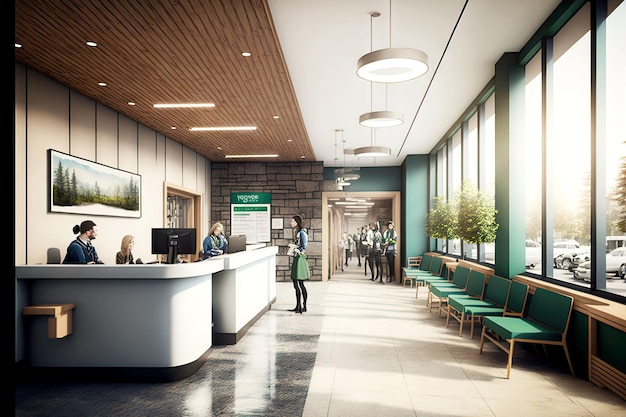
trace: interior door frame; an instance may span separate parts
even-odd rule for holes
[[[395,229],[398,231],[402,230],[401,219],[401,203],[400,199],[401,193],[397,191],[359,191],[355,192],[343,191],[326,191],[322,193],[322,207],[326,209],[322,218],[322,281],[325,282],[331,277],[334,270],[332,267],[336,261],[336,243],[334,238],[336,231],[334,228],[333,213],[328,204],[330,198],[343,198],[347,197],[384,199],[391,200],[391,217],[394,221]],[[399,283],[400,275],[400,256],[396,256],[395,261],[395,281]],[[399,236],[397,247],[397,253],[401,253],[402,236]]]

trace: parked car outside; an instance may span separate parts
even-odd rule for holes
[[[567,240],[565,241],[560,241],[554,242],[553,248],[554,266],[559,269],[565,269],[570,270],[577,257],[581,260],[585,260],[585,257],[589,258],[590,251],[588,247],[581,247],[576,240]]]
[[[623,279],[626,277],[626,247],[619,247],[606,254],[606,271],[607,275],[612,274]],[[591,280],[591,261],[587,261],[581,263],[577,268],[573,270],[574,278],[589,281]]]
[[[541,248],[541,244],[530,239],[527,239],[525,246],[525,260],[526,265],[525,265],[527,269],[532,269],[536,266],[541,264],[542,255]]]

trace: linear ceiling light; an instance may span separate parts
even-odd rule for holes
[[[192,131],[238,131],[255,130],[258,128],[255,126],[228,126],[224,127],[193,127],[189,129]]]
[[[246,154],[244,155],[225,155],[225,158],[230,158],[228,159],[237,158],[275,158],[279,156],[276,154],[256,154],[258,155],[250,154]]]
[[[376,111],[363,114],[359,117],[359,123],[364,126],[370,128],[387,127],[391,127],[396,126],[403,123],[403,114],[399,112],[389,111]]]
[[[162,104],[154,104],[153,107],[158,108],[198,108],[211,107],[215,107],[214,103],[166,103]]]
[[[389,48],[377,50],[364,55],[357,61],[357,75],[362,78],[372,82],[391,83],[407,81],[419,77],[428,71],[428,56],[422,51],[410,48],[391,48],[391,0],[389,0]],[[380,12],[372,12],[370,15],[374,18],[380,16]]]

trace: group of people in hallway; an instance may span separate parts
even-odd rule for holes
[[[395,276],[395,258],[397,254],[397,242],[398,236],[393,221],[389,221],[385,229],[382,233],[377,222],[373,222],[360,228],[353,236],[344,233],[339,246],[345,249],[348,241],[353,241],[352,248],[356,250],[359,268],[362,264],[361,259],[362,257],[366,276],[368,265],[371,275],[371,280],[385,283],[384,270],[382,260],[383,255],[386,258],[388,267],[387,272],[386,282],[391,282]],[[352,249],[349,257],[347,249],[346,250],[345,266],[348,266],[348,259],[351,259]]]

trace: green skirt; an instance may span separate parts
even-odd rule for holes
[[[295,257],[292,264],[291,273],[291,279],[300,280],[308,280],[310,277],[310,271],[308,263],[304,254],[300,254],[299,256]]]

